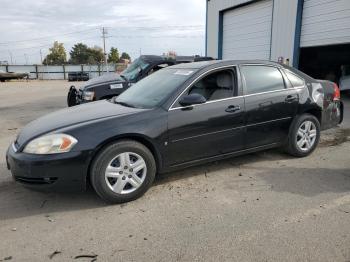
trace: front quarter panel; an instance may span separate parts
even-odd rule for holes
[[[167,136],[167,111],[161,108],[147,110],[146,109],[138,113],[116,117],[112,117],[87,123],[83,123],[75,126],[55,131],[58,133],[66,133],[71,135],[78,139],[78,142],[71,151],[91,151],[95,152],[105,145],[122,138],[139,138],[142,140],[146,140],[151,143],[154,149],[156,149],[157,157],[161,156],[164,149]]]

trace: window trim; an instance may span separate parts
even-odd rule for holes
[[[196,106],[198,106],[199,105],[183,106],[177,107],[173,107],[179,99],[189,88],[193,86],[194,83],[198,81],[198,80],[215,71],[223,69],[236,69],[236,76],[234,76],[236,79],[236,87],[239,88],[237,73],[238,75],[238,69],[237,71],[238,66],[236,65],[225,65],[227,66],[223,66],[211,69],[201,74],[192,81],[186,87],[174,100],[168,110],[169,111],[177,110],[180,109],[184,109]],[[232,95],[232,97],[224,98],[225,99],[210,100],[202,104],[198,104],[201,105],[209,104],[215,102],[223,101],[239,97],[242,97],[240,96],[233,96],[233,92]]]
[[[291,88],[296,89],[302,88],[306,86],[306,82],[305,79],[302,78],[290,70],[288,69],[284,69],[284,72],[286,77],[290,84]],[[301,80],[302,80],[303,84],[302,86],[294,86],[291,80],[289,79],[288,74],[289,74],[293,75]]]
[[[269,64],[264,64],[256,63],[258,64],[250,63],[246,63],[244,64],[240,64],[239,67],[242,81],[243,87],[243,96],[251,96],[255,95],[268,93],[279,92],[287,90],[287,84],[283,73],[280,66]],[[268,91],[260,92],[249,94],[247,91],[247,86],[245,77],[241,69],[241,68],[245,66],[257,66],[268,67],[272,67],[277,69],[281,75],[283,82],[284,88],[282,89],[272,90]],[[289,79],[288,80],[289,82]]]

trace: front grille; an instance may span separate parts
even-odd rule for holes
[[[44,178],[32,178],[24,177],[14,176],[15,180],[21,183],[27,184],[38,185],[42,185],[53,184],[57,179],[56,177]]]

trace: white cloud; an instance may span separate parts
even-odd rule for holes
[[[68,0],[58,0],[54,1],[44,0],[29,1],[25,0],[2,0],[1,8],[2,12],[0,19],[2,25],[0,29],[0,60],[9,60],[10,50],[17,63],[24,63],[24,52],[29,58],[30,62],[35,63],[40,61],[39,51],[40,47],[46,53],[51,43],[56,40],[64,43],[68,51],[74,43],[83,42],[89,45],[102,45],[99,28],[103,25],[109,29],[108,47],[113,46],[117,47],[121,50],[129,53],[134,57],[138,57],[140,48],[142,53],[153,54],[160,54],[169,50],[175,50],[179,54],[204,54],[205,0],[150,0],[146,1],[134,0],[102,0],[98,1]],[[20,41],[34,38],[38,40],[28,41]],[[66,34],[77,31],[81,32],[74,34]],[[12,42],[8,45],[1,44],[5,42]]]

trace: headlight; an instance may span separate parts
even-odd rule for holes
[[[73,137],[69,135],[65,134],[51,134],[49,135],[45,135],[35,139],[29,142],[26,146],[23,151],[24,153],[37,154],[52,154],[69,152],[72,148],[78,141]]]
[[[90,91],[84,91],[83,94],[83,100],[90,101],[92,101],[94,99],[95,93],[96,92]]]

